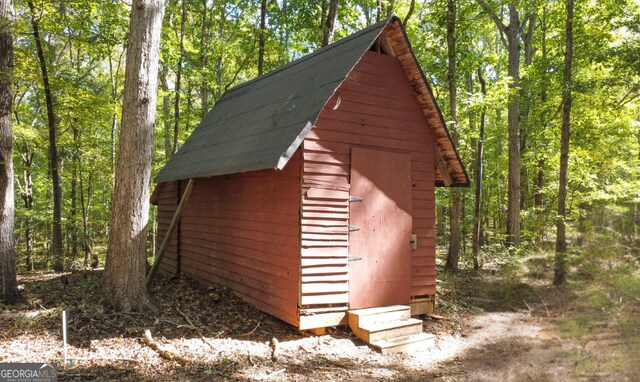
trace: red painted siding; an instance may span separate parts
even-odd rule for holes
[[[368,51],[326,105],[317,122],[303,143],[303,164],[301,305],[308,306],[347,304],[347,284],[342,282],[348,274],[348,193],[350,186],[349,176],[351,147],[355,146],[393,150],[409,153],[411,157],[413,231],[418,237],[418,249],[412,251],[411,296],[420,296],[435,293],[435,207],[434,203],[435,141],[412,87],[396,58]]]
[[[192,193],[185,207],[180,226],[181,272],[205,283],[216,283],[227,286],[262,310],[294,325],[298,325],[297,304],[299,289],[299,240],[301,155],[293,157],[283,171],[269,170],[209,178],[196,179]],[[166,268],[175,269],[175,256],[162,261]]]

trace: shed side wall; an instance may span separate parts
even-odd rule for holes
[[[412,172],[413,231],[418,237],[418,248],[412,252],[412,265],[411,296],[435,295],[435,204],[434,199],[435,141],[411,85],[396,58],[372,52],[367,52],[325,107],[314,127],[303,143],[303,172],[302,247],[301,304],[306,305],[331,304],[336,305],[347,304],[347,281],[348,227],[348,194],[350,182],[351,147],[358,146],[410,153]]]
[[[215,283],[226,286],[262,310],[294,325],[298,325],[297,306],[299,271],[298,255],[299,251],[299,227],[301,154],[296,154],[283,171],[267,170],[217,177],[196,179],[192,193],[184,209],[180,226],[180,244],[181,272],[205,284]]]

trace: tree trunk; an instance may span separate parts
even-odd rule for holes
[[[14,180],[12,150],[13,138],[12,119],[13,84],[12,79],[13,57],[13,5],[12,0],[0,0],[0,300],[10,304],[15,304],[20,298],[16,273],[16,260],[14,230]]]
[[[182,0],[181,5],[180,37],[179,42],[180,54],[177,67],[176,76],[175,92],[174,115],[174,123],[173,138],[172,155],[176,154],[178,150],[179,134],[180,110],[181,88],[182,69],[184,58],[184,40],[186,20],[186,8],[185,1]]]
[[[338,10],[339,0],[330,0],[328,12],[325,22],[323,26],[323,38],[321,46],[325,46],[332,43],[333,41]]]
[[[207,73],[208,59],[207,53],[208,41],[207,14],[207,0],[203,0],[202,22],[201,29],[200,51],[201,69],[201,78],[202,76],[200,87],[201,111],[201,116],[203,119],[208,110],[208,104],[209,92],[207,79],[208,79]]]
[[[168,76],[168,66],[165,62],[161,67],[160,76],[160,85],[163,92],[162,103],[162,110],[164,130],[164,140],[165,158],[167,161],[171,158],[173,153],[172,149],[173,145],[172,140],[171,108],[171,103],[169,87],[167,78]]]
[[[508,74],[511,79],[509,86],[508,111],[508,145],[509,149],[508,186],[507,225],[507,247],[519,247],[521,238],[520,203],[520,170],[521,166],[520,149],[520,129],[519,125],[520,109],[519,91],[520,81],[519,73],[520,65],[520,42],[521,28],[519,14],[514,3],[509,3],[509,25],[505,26],[498,14],[483,0],[476,0],[492,19],[498,28],[502,40],[508,51]]]
[[[34,266],[32,258],[33,248],[33,236],[32,231],[33,223],[32,219],[33,201],[33,185],[31,169],[33,161],[33,153],[27,151],[24,156],[23,164],[25,165],[25,169],[23,173],[24,190],[22,198],[23,197],[24,206],[27,211],[27,215],[25,223],[26,226],[24,231],[25,245],[25,265],[27,269],[32,270]]]
[[[386,17],[388,18],[392,16],[394,12],[395,0],[386,0],[387,5],[386,6]]]
[[[223,55],[220,51],[217,57],[216,68],[216,90],[214,95],[216,101],[220,99],[223,93],[224,86],[223,81]],[[225,21],[227,16],[224,5],[219,7],[220,10],[218,26],[218,34],[219,38],[224,39],[226,34],[225,29]]]
[[[88,195],[85,197],[82,171],[82,167],[80,167],[79,175],[80,196],[82,217],[83,235],[82,247],[84,254],[84,265],[94,268],[98,267],[98,257],[96,254],[92,254],[91,238],[88,226],[91,203],[93,183],[93,171],[89,171],[87,190],[86,194]],[[91,258],[91,264],[88,263]]]
[[[507,245],[517,248],[520,244],[521,235],[520,206],[520,170],[521,166],[520,147],[520,130],[519,126],[520,106],[519,95],[520,77],[519,73],[520,65],[520,36],[519,29],[520,29],[518,12],[513,4],[509,4],[510,24],[506,29],[506,33],[508,45],[508,74],[511,79],[509,87],[508,114],[508,147],[509,157],[508,180],[508,200],[507,223]]]
[[[479,258],[479,252],[481,236],[482,223],[481,219],[482,203],[482,184],[484,172],[483,162],[484,146],[484,141],[486,118],[486,107],[483,107],[480,118],[480,127],[478,143],[476,153],[476,161],[474,169],[475,195],[474,218],[474,227],[472,237],[472,254],[474,269],[478,270],[480,267]],[[481,86],[481,91],[484,97],[486,94],[486,84],[480,67],[477,72],[478,80]]]
[[[62,200],[62,191],[61,178],[59,172],[59,160],[57,144],[57,126],[59,121],[54,110],[55,103],[53,94],[51,90],[46,63],[39,30],[39,21],[33,1],[28,1],[28,5],[31,11],[31,22],[33,35],[35,40],[37,53],[41,70],[47,110],[47,118],[49,137],[49,167],[52,184],[53,194],[53,222],[52,245],[54,260],[54,269],[57,273],[63,271],[64,265],[62,237],[61,212]]]
[[[537,241],[541,243],[544,238],[545,230],[545,214],[543,192],[545,181],[545,160],[544,155],[538,158],[537,167],[537,171],[536,192],[534,196],[534,205],[536,209],[537,219]],[[541,30],[542,34],[541,39],[541,45],[542,61],[545,66],[547,66],[547,48],[546,44],[547,28],[547,10],[544,6],[541,21]],[[547,79],[546,70],[542,72],[541,85],[541,99],[542,107],[544,108],[547,98]],[[544,128],[546,127],[546,119],[542,113],[540,120],[540,126]]]
[[[72,126],[74,146],[72,158],[72,170],[71,193],[70,227],[71,233],[71,251],[72,261],[76,260],[78,253],[78,240],[77,217],[77,197],[78,175],[81,148],[80,145],[78,129],[74,122]]]
[[[113,107],[111,129],[111,174],[113,175],[115,172],[116,148],[117,145],[116,140],[118,128],[118,108],[117,104],[118,98],[118,79],[122,63],[122,59],[125,49],[122,50],[118,58],[117,65],[114,71],[113,60],[110,53],[109,58],[109,71],[111,79],[111,94],[113,103]]]
[[[33,201],[33,189],[32,170],[34,154],[25,139],[23,148],[18,145],[19,152],[24,168],[22,176],[23,186],[17,178],[16,183],[19,188],[24,207],[28,211],[22,222],[24,229],[25,253],[25,265],[28,270],[33,270],[33,263],[32,259],[33,247],[33,223],[32,219]],[[19,123],[19,119],[17,113],[15,113],[17,123]]]
[[[566,37],[563,80],[563,93],[562,97],[563,107],[563,114],[561,138],[561,146],[559,180],[556,247],[554,277],[554,285],[559,285],[564,283],[566,278],[566,252],[567,248],[566,237],[566,203],[568,183],[568,161],[570,137],[572,97],[572,68],[573,46],[573,24],[574,0],[567,0],[566,5],[567,18],[565,39]]]
[[[409,21],[415,10],[416,0],[411,0],[409,7],[409,9],[404,19],[403,20],[403,25],[406,27]]]
[[[457,100],[456,61],[456,43],[455,34],[456,12],[456,0],[448,0],[447,7],[447,37],[448,59],[448,81],[452,137],[456,146],[458,142],[459,136],[457,126],[457,111],[456,104]],[[446,268],[452,270],[457,270],[459,265],[460,239],[460,192],[456,187],[451,190],[450,228],[449,245],[446,263]]]
[[[526,76],[521,85],[520,92],[520,102],[522,106],[520,114],[521,127],[520,130],[520,158],[524,157],[528,148],[527,144],[528,142],[529,130],[533,127],[529,117],[532,98],[530,90],[530,80]],[[532,64],[535,51],[533,44],[534,40],[534,34],[536,26],[536,14],[530,14],[526,17],[527,23],[527,31],[524,35],[524,65],[526,71]],[[530,192],[529,193],[530,177],[529,169],[526,165],[521,167],[520,176],[520,206],[521,210],[526,209],[528,204]]]
[[[145,310],[151,307],[145,284],[146,262],[146,228],[148,220],[151,167],[153,157],[154,127],[156,108],[157,80],[159,55],[159,46],[164,8],[164,0],[135,0],[132,7],[126,63],[122,118],[116,173],[116,183],[114,192],[107,252],[102,288],[105,304],[122,311]]]
[[[261,0],[260,24],[259,25],[260,30],[259,33],[259,40],[258,63],[258,75],[262,75],[264,70],[265,41],[266,15],[267,0]]]

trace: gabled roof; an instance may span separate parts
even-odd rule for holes
[[[414,88],[418,100],[422,106],[429,126],[433,129],[438,148],[436,182],[447,185],[466,186],[469,181],[426,80],[412,51],[400,20],[395,16],[371,26],[288,64],[227,91],[208,113],[177,153],[168,162],[154,180],[158,183],[189,178],[206,177],[275,168],[282,170],[300,145],[320,114],[325,104],[367,50],[377,43],[381,45],[399,60]]]

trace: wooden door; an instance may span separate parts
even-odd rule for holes
[[[411,163],[409,154],[353,147],[351,155],[351,188],[350,195],[360,197],[362,201],[350,203],[350,225],[360,228],[356,231],[351,231],[349,235],[349,292],[350,308],[354,309],[397,304],[408,304],[410,300],[411,284],[411,244],[412,224]]]

